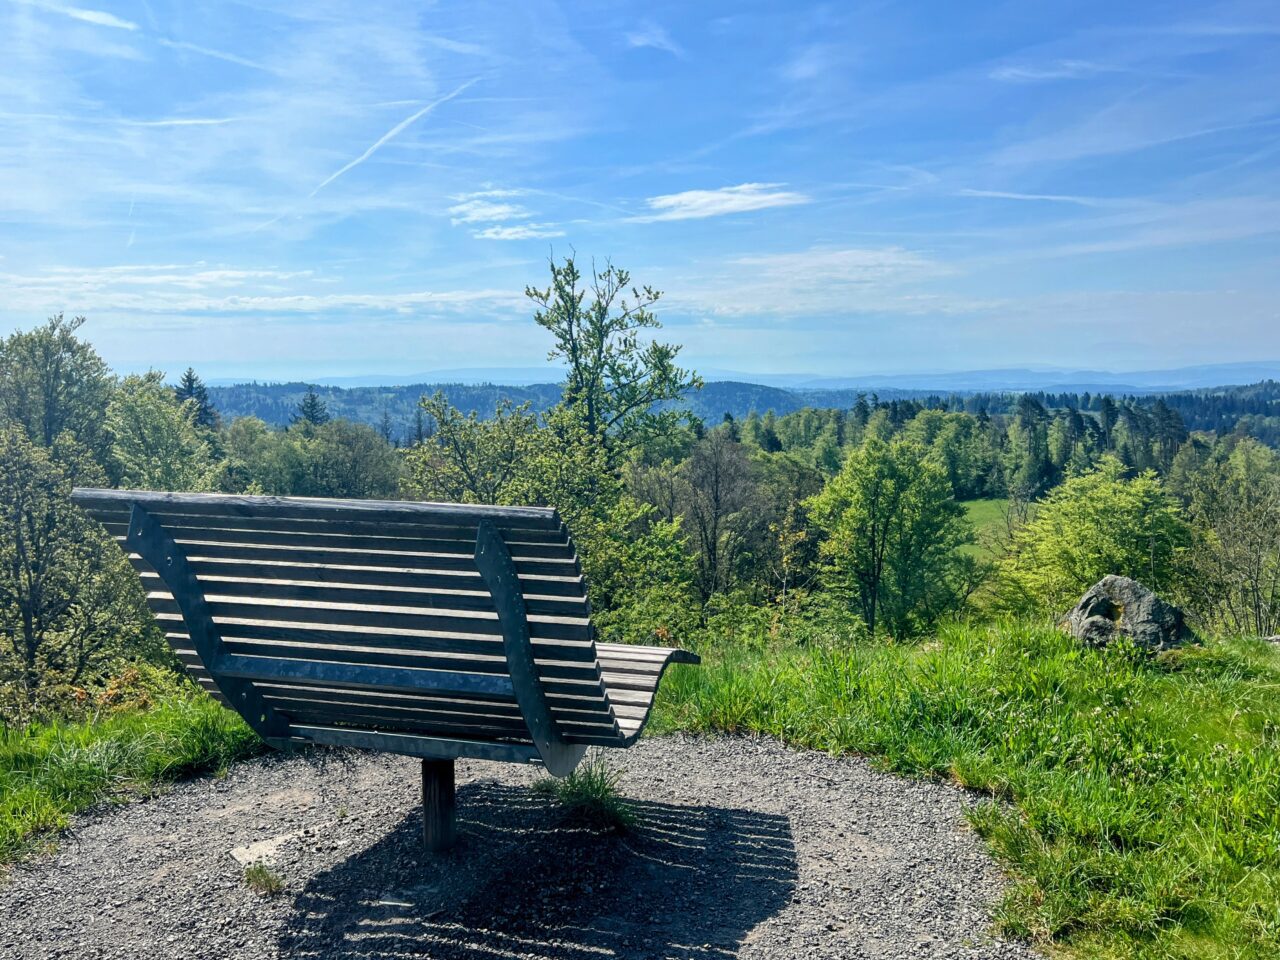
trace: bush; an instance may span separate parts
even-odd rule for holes
[[[1181,555],[1191,545],[1191,529],[1155,474],[1147,471],[1129,480],[1120,461],[1107,456],[1096,470],[1067,480],[1037,506],[1031,519],[1013,533],[1009,551],[999,562],[991,586],[995,608],[1012,614],[1059,614],[1072,606],[1089,587],[1110,573],[1135,578],[1157,592],[1178,589],[1177,571]]]

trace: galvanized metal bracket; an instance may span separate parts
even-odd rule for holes
[[[527,612],[515,564],[502,536],[491,522],[483,519],[478,525],[475,555],[475,563],[491,593],[503,638],[504,649],[515,698],[535,746],[547,771],[555,776],[564,776],[573,771],[586,751],[585,745],[567,743],[560,734],[550,708],[538,674],[528,625]]]
[[[137,502],[132,505],[126,548],[142,557],[155,571],[172,595],[180,611],[193,646],[212,679],[224,697],[263,740],[274,747],[283,748],[289,745],[290,733],[288,720],[269,705],[250,681],[222,675],[217,668],[227,657],[221,636],[208,611],[203,590],[190,568],[185,554],[158,522]]]

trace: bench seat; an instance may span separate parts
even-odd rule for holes
[[[570,772],[588,746],[627,747],[641,734],[668,664],[699,662],[695,655],[674,648],[597,643],[583,574],[569,532],[552,509],[154,492],[76,488],[72,499],[117,538],[142,579],[148,603],[176,656],[205,690],[238,713],[268,742],[279,747],[308,742],[356,746],[436,759],[467,757],[541,763],[556,776]]]

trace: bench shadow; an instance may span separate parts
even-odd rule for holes
[[[281,956],[348,959],[397,957],[466,958],[529,956],[583,960],[678,957],[705,960],[734,956],[751,929],[778,913],[789,901],[796,886],[797,864],[789,823],[785,817],[738,809],[632,801],[636,822],[626,834],[600,834],[572,825],[551,802],[525,789],[484,781],[458,788],[459,844],[451,853],[433,856],[423,853],[419,808],[373,845],[313,878],[295,898],[277,942]]]

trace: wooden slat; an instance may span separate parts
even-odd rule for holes
[[[292,519],[265,515],[252,518],[232,516],[197,515],[153,509],[152,514],[169,529],[202,528],[233,529],[286,533],[313,533],[380,537],[458,540],[474,545],[478,526],[474,524],[388,522],[377,520]],[[514,544],[543,544],[566,545],[570,540],[562,523],[559,528],[532,529],[500,524],[498,528],[508,542]],[[107,511],[94,508],[88,512],[105,526],[127,524],[129,516],[127,508]]]
[[[430,572],[469,572],[475,569],[471,557],[463,555],[397,553],[364,551],[345,551],[326,548],[276,547],[236,543],[202,543],[193,541],[180,544],[191,560],[225,559],[251,562],[258,561],[352,565]],[[576,559],[520,559],[516,561],[517,572],[522,575],[576,577],[580,572]],[[123,548],[123,541],[117,537]]]
[[[349,700],[372,705],[411,706],[443,711],[474,712],[520,720],[520,714],[513,698],[473,697],[458,697],[430,691],[417,692],[409,694],[375,690],[331,688],[304,683],[284,682],[267,682],[259,685],[267,696],[280,695],[316,700]]]
[[[554,510],[548,508],[483,506],[397,501],[258,496],[217,494],[193,494],[87,488],[75,488],[72,500],[85,509],[115,511],[122,505],[139,504],[162,515],[165,511],[196,515],[341,520],[377,520],[383,522],[440,522],[476,524],[485,519],[500,525],[536,529],[559,529],[560,521]]]
[[[362,748],[422,757],[454,758],[462,757],[513,762],[536,762],[539,758],[533,745],[495,743],[477,740],[438,738],[355,730],[317,725],[298,724],[292,728],[296,736],[315,743]]]
[[[209,668],[217,677],[229,677],[251,681],[292,680],[317,681],[329,686],[377,689],[405,692],[432,690],[456,694],[489,694],[506,697],[511,695],[510,678],[497,676],[445,671],[432,671],[407,668],[379,667],[357,664],[234,655],[225,655]]]
[[[321,603],[335,603],[429,609],[494,612],[493,601],[487,591],[430,589],[423,590],[375,586],[357,586],[277,580],[215,578],[204,576],[199,578],[207,597],[221,599],[234,598]],[[526,606],[533,615],[585,619],[586,599],[526,596]],[[158,576],[143,576],[144,589],[160,594]]]
[[[529,740],[522,724],[500,724],[473,717],[461,717],[449,719],[427,715],[401,716],[361,708],[355,705],[325,706],[303,701],[292,701],[269,698],[269,702],[294,724],[298,722],[337,725],[354,724],[362,727],[390,729],[426,735],[439,734],[455,736],[485,736]]]
[[[479,729],[525,739],[529,737],[527,727],[519,717],[504,717],[472,712],[431,710],[402,707],[391,707],[355,701],[321,700],[304,697],[272,695],[266,698],[287,715],[307,714],[313,718],[328,717],[326,722],[343,723],[358,721],[401,723],[422,732],[434,729]],[[616,734],[612,722],[604,723],[596,718],[569,717],[565,721],[566,729],[586,735],[608,736]]]
[[[476,570],[445,572],[402,570],[387,568],[360,567],[358,563],[345,565],[301,564],[251,560],[191,559],[188,564],[201,580],[207,577],[314,582],[318,584],[367,585],[378,587],[398,587],[427,590],[484,590],[483,581]],[[521,577],[521,583],[527,595],[581,598],[585,601],[585,583],[580,575],[561,577],[528,575]],[[130,556],[131,562],[140,573],[154,573],[140,557]]]
[[[509,673],[505,659],[495,657],[449,656],[420,651],[399,649],[385,650],[359,646],[317,645],[303,646],[297,644],[239,640],[233,637],[223,637],[229,652],[243,655],[367,664],[373,666],[409,667],[420,669],[458,671],[505,676]],[[541,674],[558,679],[584,681],[591,681],[599,677],[592,664],[553,664],[538,667]]]
[[[400,631],[454,635],[497,636],[499,628],[496,615],[480,611],[419,611],[401,608],[347,605],[314,605],[302,602],[286,606],[271,603],[220,599],[210,591],[206,596],[207,607],[215,621],[255,621],[278,623],[375,628],[381,631]],[[589,642],[592,638],[591,626],[586,620],[554,617],[530,617],[529,623],[530,634],[537,640]],[[182,615],[175,599],[152,595],[147,602],[156,615]]]
[[[392,644],[397,643],[404,647],[438,652],[492,655],[500,642],[497,637],[481,635],[461,635],[424,631],[412,632],[385,630],[373,627],[345,627],[341,625],[313,625],[242,619],[218,620],[219,629],[228,637],[251,640],[275,640],[302,644],[349,643],[360,637],[364,643]],[[562,662],[594,662],[594,649],[588,641],[534,640],[535,654],[539,660]],[[181,620],[174,614],[162,612],[156,614],[156,619],[167,631],[181,631]]]
[[[269,546],[308,549],[327,549],[412,555],[437,554],[472,556],[475,542],[460,538],[437,538],[374,536],[351,536],[324,532],[304,533],[267,531],[256,529],[181,526],[165,523],[165,528],[172,538],[191,552],[198,552],[193,544],[225,543],[249,546]],[[570,560],[574,556],[568,544],[515,543],[512,552],[518,559],[537,559]],[[104,523],[109,534],[121,539],[128,535],[128,523]]]

